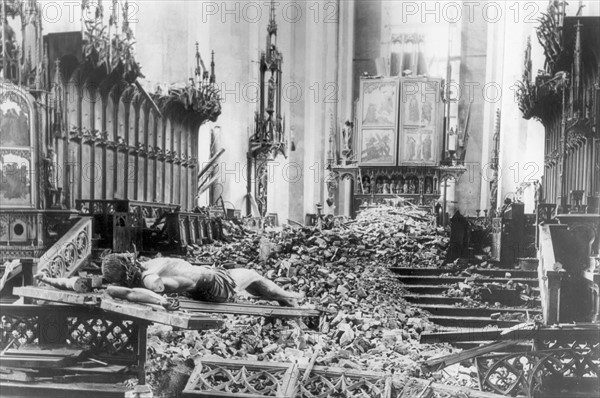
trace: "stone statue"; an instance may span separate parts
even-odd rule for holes
[[[349,121],[346,121],[344,126],[342,130],[343,145],[342,154],[346,155],[352,150],[351,146],[352,132],[353,123]]]
[[[389,180],[386,180],[384,184],[383,185],[383,193],[386,194],[390,194],[390,187]]]
[[[45,159],[46,165],[47,178],[48,188],[56,190],[58,186],[57,163],[57,156],[53,148],[49,148],[47,158]]]
[[[266,110],[274,110],[274,95],[275,85],[274,78],[275,77],[271,76],[268,82],[268,109]]]

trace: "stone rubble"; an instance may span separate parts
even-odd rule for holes
[[[221,358],[307,363],[316,350],[321,350],[315,364],[362,370],[390,372],[400,376],[422,377],[418,361],[455,352],[451,346],[440,344],[431,345],[419,344],[420,332],[436,330],[436,326],[427,320],[426,312],[408,303],[402,298],[403,286],[388,268],[394,266],[441,267],[448,240],[444,230],[435,226],[435,220],[425,212],[411,205],[372,208],[362,211],[355,220],[326,229],[286,226],[279,228],[268,228],[260,235],[233,221],[224,221],[224,229],[229,242],[218,242],[202,247],[190,247],[189,261],[226,267],[245,267],[254,269],[286,289],[304,293],[306,298],[303,307],[323,307],[332,312],[320,326],[320,332],[311,330],[300,320],[267,319],[247,316],[226,316],[226,324],[222,330],[194,331],[174,331],[167,327],[155,326],[149,331],[149,364],[150,382],[156,383],[161,374],[175,364],[196,357],[217,356]],[[237,300],[266,304],[245,296]],[[472,381],[463,379],[452,383],[468,384]],[[435,375],[439,378],[453,379],[454,377]]]

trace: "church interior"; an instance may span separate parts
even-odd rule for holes
[[[95,0],[68,1],[0,0],[0,396],[99,397],[365,397],[388,398],[461,397],[587,397],[599,394],[600,351],[600,2],[543,0],[529,2],[366,0],[181,0],[165,1]]]

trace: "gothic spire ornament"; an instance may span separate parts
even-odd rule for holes
[[[275,3],[271,0],[269,24],[267,28],[266,49],[261,54],[259,84],[260,89],[258,110],[255,115],[255,129],[249,140],[248,161],[253,178],[249,179],[248,188],[248,195],[247,212],[250,213],[251,205],[250,198],[254,190],[256,201],[260,204],[259,209],[260,215],[265,217],[267,208],[267,191],[268,173],[267,162],[281,154],[286,157],[285,120],[281,112],[282,102],[282,66],[283,58],[277,46],[277,24],[275,18]],[[253,190],[251,181],[255,182]]]

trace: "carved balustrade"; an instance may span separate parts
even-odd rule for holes
[[[91,253],[92,247],[92,218],[85,217],[80,220],[52,246],[46,251],[39,261],[38,268],[38,272],[43,272],[52,277],[69,277],[75,275],[78,270]]]
[[[358,397],[387,398],[391,396],[391,383],[386,374],[378,372],[365,372],[346,369],[315,366],[310,370],[308,377],[304,378],[307,366],[293,363],[280,363],[252,361],[230,361],[211,358],[205,361],[198,362],[183,392],[183,396],[207,396],[238,397],[263,396],[297,398],[303,397],[307,398],[337,396],[341,392],[348,398]]]

